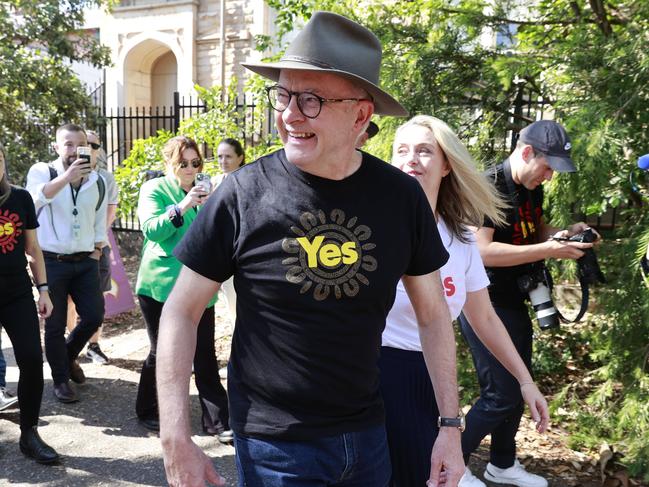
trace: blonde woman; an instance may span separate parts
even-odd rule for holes
[[[478,171],[470,155],[455,133],[442,120],[429,116],[417,116],[398,128],[394,139],[392,164],[419,180],[438,222],[438,230],[450,257],[441,274],[446,299],[453,319],[463,311],[476,333],[493,354],[519,381],[521,393],[519,400],[528,404],[539,431],[546,430],[549,417],[547,403],[534,383],[527,366],[519,356],[504,327],[492,308],[487,291],[488,280],[469,226],[481,226],[485,215],[495,222],[503,222],[502,203],[493,189]],[[392,486],[399,487],[426,485],[430,470],[430,451],[438,432],[438,411],[432,387],[421,350],[415,313],[401,281],[398,286],[394,305],[388,316],[382,340],[381,367],[381,387],[386,409],[386,422],[393,472]],[[467,469],[459,485],[464,487],[485,485]]]

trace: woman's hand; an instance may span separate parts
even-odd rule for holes
[[[38,309],[38,313],[40,318],[44,319],[48,318],[51,314],[53,309],[53,305],[50,298],[49,291],[45,290],[39,292],[39,296],[37,305]]]
[[[178,205],[183,215],[191,208],[195,207],[203,203],[208,194],[202,186],[194,186],[183,199]]]

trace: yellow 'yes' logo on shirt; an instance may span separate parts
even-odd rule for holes
[[[356,242],[344,242],[340,246],[334,243],[329,243],[322,245],[325,237],[321,235],[316,237],[310,242],[308,238],[302,237],[295,239],[306,252],[308,257],[308,267],[313,268],[318,267],[318,262],[327,267],[333,267],[342,263],[347,265],[355,263],[359,257],[356,247]]]

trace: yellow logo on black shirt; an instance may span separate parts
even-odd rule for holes
[[[20,220],[18,213],[12,213],[8,210],[6,210],[0,213],[0,251],[4,254],[13,251],[18,242],[17,239],[22,233],[22,228],[23,224]]]
[[[376,259],[367,253],[377,246],[368,241],[372,233],[367,225],[357,225],[357,218],[353,217],[347,220],[344,211],[335,208],[327,216],[323,210],[303,213],[300,219],[300,226],[291,226],[291,232],[298,237],[284,239],[282,246],[283,250],[292,255],[281,262],[289,267],[285,277],[289,282],[302,285],[300,289],[301,294],[312,291],[315,299],[321,301],[333,294],[338,300],[344,296],[352,297],[358,294],[361,285],[369,285],[369,278],[360,271],[373,272],[378,267]]]

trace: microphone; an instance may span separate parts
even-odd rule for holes
[[[649,170],[649,154],[646,154],[638,158],[638,167],[643,170]]]

